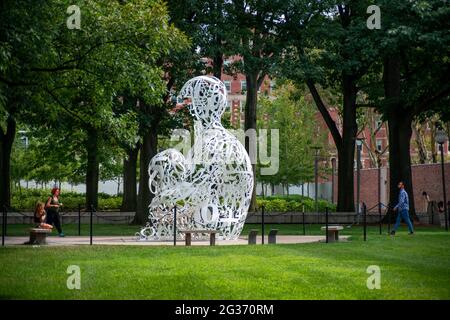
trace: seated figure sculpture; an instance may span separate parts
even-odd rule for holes
[[[227,90],[223,83],[215,77],[199,76],[187,81],[181,90],[180,95],[183,99],[189,99],[188,109],[194,118],[194,144],[186,156],[174,149],[164,150],[153,157],[149,166],[149,185],[154,196],[149,207],[149,221],[137,235],[142,240],[168,240],[174,238],[174,216],[173,207],[177,206],[176,223],[178,230],[218,230],[218,238],[224,240],[236,239],[240,234],[244,225],[251,199],[254,180],[252,167],[249,156],[240,141],[223,127],[220,120],[227,104]],[[182,238],[183,234],[177,234],[177,238]]]

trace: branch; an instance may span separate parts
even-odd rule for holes
[[[54,100],[59,106],[71,116],[76,118],[82,122],[80,123],[84,123],[86,124],[85,120],[77,114],[69,109],[66,105],[59,100],[53,93],[53,92],[47,89],[44,90],[54,99]]]
[[[29,82],[19,81],[15,82],[2,77],[0,77],[0,82],[2,82],[6,84],[11,87],[20,86],[28,86],[35,85],[38,83]]]
[[[306,83],[312,95],[317,107],[319,110],[332,136],[336,146],[339,152],[342,148],[342,137],[339,131],[335,122],[332,118],[327,108],[323,102],[314,84],[311,80],[307,80]]]
[[[450,93],[450,87],[448,87],[443,89],[431,97],[422,99],[422,101],[418,103],[416,109],[415,107],[414,115],[418,115],[426,110],[427,107],[431,104],[443,98],[447,97]]]
[[[78,68],[77,66],[73,65],[65,66],[67,65],[62,65],[60,66],[55,67],[37,68],[32,68],[28,69],[28,71],[37,72],[54,72],[70,70],[74,70]]]
[[[170,91],[172,88],[175,82],[175,78],[174,77],[170,77],[166,85],[166,92],[164,96],[163,97],[163,101],[167,103],[170,96]]]
[[[265,78],[266,74],[266,72],[261,72],[261,73],[258,78],[257,81],[257,88],[259,89],[261,86]]]
[[[374,136],[380,131],[383,126],[383,124],[386,122],[381,122],[381,124],[377,127],[373,133]]]

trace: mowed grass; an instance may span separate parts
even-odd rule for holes
[[[104,246],[40,247],[8,247],[0,249],[0,298],[5,299],[450,299],[450,235],[441,229],[431,228],[418,228],[416,236],[408,236],[404,228],[394,237],[377,234],[377,227],[370,227],[368,242],[362,241],[362,230],[358,226],[344,230],[343,234],[353,234],[350,241],[330,244],[320,243],[289,245],[192,247]],[[78,265],[81,270],[81,290],[68,290],[66,284],[68,275],[66,271],[69,265]],[[375,264],[381,268],[381,290],[369,290],[366,285],[368,276],[367,267]],[[320,231],[318,226],[310,226],[310,234]],[[289,232],[289,227],[281,232]],[[247,230],[256,226],[247,226]]]

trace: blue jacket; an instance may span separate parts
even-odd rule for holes
[[[399,197],[397,205],[394,207],[396,208],[400,211],[407,210],[409,210],[409,200],[407,192],[403,189],[401,189],[399,193]]]

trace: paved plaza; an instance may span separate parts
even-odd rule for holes
[[[98,245],[126,245],[149,246],[173,246],[173,241],[142,241],[136,240],[136,237],[130,236],[93,236],[93,244]],[[63,238],[51,236],[47,238],[47,245],[52,246],[88,245],[89,245],[91,239],[87,236],[67,236]],[[325,236],[308,236],[282,235],[277,237],[277,244],[290,244],[311,243],[325,241]],[[236,240],[216,240],[216,246],[231,245],[248,245],[248,241],[247,237],[241,237]],[[27,237],[5,237],[5,245],[22,245],[30,239]],[[209,240],[192,240],[192,246],[209,246]],[[184,246],[185,244],[184,240],[177,240],[177,246]],[[261,236],[257,236],[257,241],[258,245],[261,244]],[[340,236],[340,240],[347,240],[349,236]],[[265,237],[265,244],[269,243],[267,237]]]

